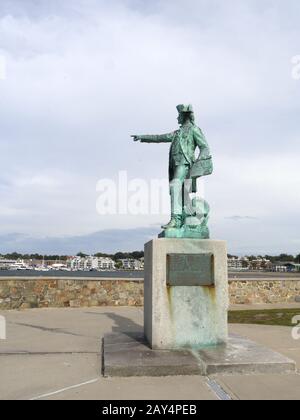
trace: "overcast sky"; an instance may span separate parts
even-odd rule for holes
[[[230,253],[300,253],[300,172],[299,167],[300,81],[292,78],[292,57],[300,54],[300,0],[119,0],[108,1],[96,0],[0,0],[0,56],[6,60],[6,79],[0,81],[0,134],[1,142],[0,165],[0,235],[17,233],[41,237],[56,237],[85,235],[106,229],[148,228],[167,221],[168,216],[99,216],[96,211],[96,182],[102,178],[117,178],[119,171],[128,170],[128,178],[167,178],[168,145],[133,144],[129,134],[170,132],[176,128],[176,104],[193,103],[197,122],[205,133],[214,156],[215,172],[205,183],[205,196],[212,208],[210,224],[213,239],[227,239]]]

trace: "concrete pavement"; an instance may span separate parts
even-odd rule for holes
[[[208,399],[215,400],[219,398],[209,379],[214,381],[233,399],[300,399],[300,375],[218,376],[212,378],[200,377],[132,378],[117,378],[109,379],[101,377],[101,360],[100,353],[102,336],[108,332],[135,331],[142,328],[143,320],[143,308],[103,308],[63,309],[41,309],[21,311],[1,311],[0,315],[5,316],[7,323],[7,340],[0,340],[0,399],[154,399],[192,399],[199,400]],[[293,340],[291,333],[291,328],[247,325],[231,325],[231,332],[242,335],[283,354],[295,360],[300,369],[300,340]]]

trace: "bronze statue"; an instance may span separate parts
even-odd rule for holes
[[[198,198],[190,199],[190,193],[197,192],[196,180],[200,177],[211,174],[213,170],[212,160],[209,147],[204,135],[199,127],[195,126],[195,119],[192,105],[178,105],[178,121],[180,128],[173,132],[161,135],[133,135],[134,141],[140,141],[144,143],[171,143],[169,162],[169,173],[171,204],[171,220],[167,225],[163,226],[164,232],[160,235],[161,237],[190,238],[205,239],[209,238],[209,231],[207,225],[209,210],[209,205],[205,200]],[[199,156],[196,160],[195,153],[198,146],[200,152]]]

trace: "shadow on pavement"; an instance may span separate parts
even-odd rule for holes
[[[99,313],[96,315],[105,316],[114,322],[114,324],[112,327],[112,333],[123,334],[140,343],[144,343],[145,341],[144,335],[143,328],[140,324],[138,324],[131,319],[127,317],[117,314],[114,312],[106,312],[102,313]]]

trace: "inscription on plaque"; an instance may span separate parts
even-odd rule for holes
[[[214,257],[212,253],[205,253],[201,254],[167,254],[167,286],[212,286],[215,284],[214,277]]]

